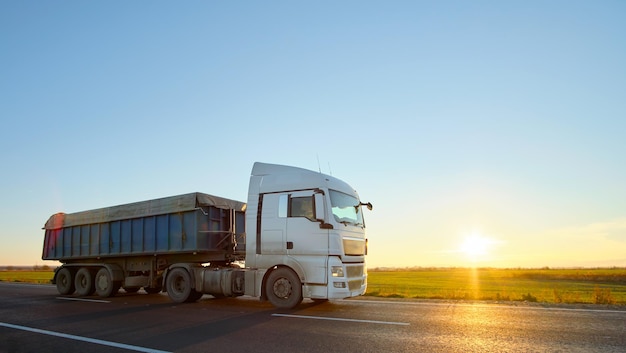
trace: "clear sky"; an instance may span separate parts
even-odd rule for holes
[[[246,201],[248,177],[254,161],[293,165],[332,174],[350,183],[375,209],[366,213],[370,266],[496,266],[500,267],[583,266],[626,266],[626,1],[362,1],[283,1],[0,1],[0,196],[0,265],[41,265],[42,227],[49,216],[196,191]]]

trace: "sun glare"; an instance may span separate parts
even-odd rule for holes
[[[460,247],[460,251],[466,255],[470,259],[474,261],[482,259],[488,255],[495,241],[476,233],[472,233],[466,237]]]

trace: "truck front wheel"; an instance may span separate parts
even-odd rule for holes
[[[59,270],[56,275],[56,285],[58,292],[62,295],[69,295],[75,292],[74,277],[69,268],[64,267]]]
[[[286,268],[277,268],[268,275],[265,287],[267,297],[271,304],[280,309],[292,309],[301,303],[302,299],[302,285],[298,276],[292,271]]]

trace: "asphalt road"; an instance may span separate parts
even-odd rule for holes
[[[620,310],[531,306],[523,303],[512,305],[422,301],[385,301],[361,299],[316,303],[306,301],[298,308],[290,311],[278,310],[253,298],[214,299],[206,294],[199,302],[190,304],[173,304],[165,295],[123,294],[102,301],[99,297],[82,298],[58,296],[54,286],[0,283],[0,352],[118,352],[270,352],[274,353],[289,352],[626,352],[626,311]]]

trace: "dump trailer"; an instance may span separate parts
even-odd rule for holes
[[[364,294],[367,286],[365,256],[368,250],[362,206],[372,209],[371,203],[361,203],[356,191],[346,183],[334,177],[301,168],[256,162],[253,166],[246,203],[198,192],[68,214],[60,213],[52,215],[46,223],[42,259],[61,261],[52,280],[61,295],[67,295],[111,297],[121,288],[131,293],[143,288],[149,294],[164,291],[175,303],[194,302],[206,293],[218,298],[246,295],[259,297],[280,308],[294,308],[305,298],[316,300],[340,299]]]

